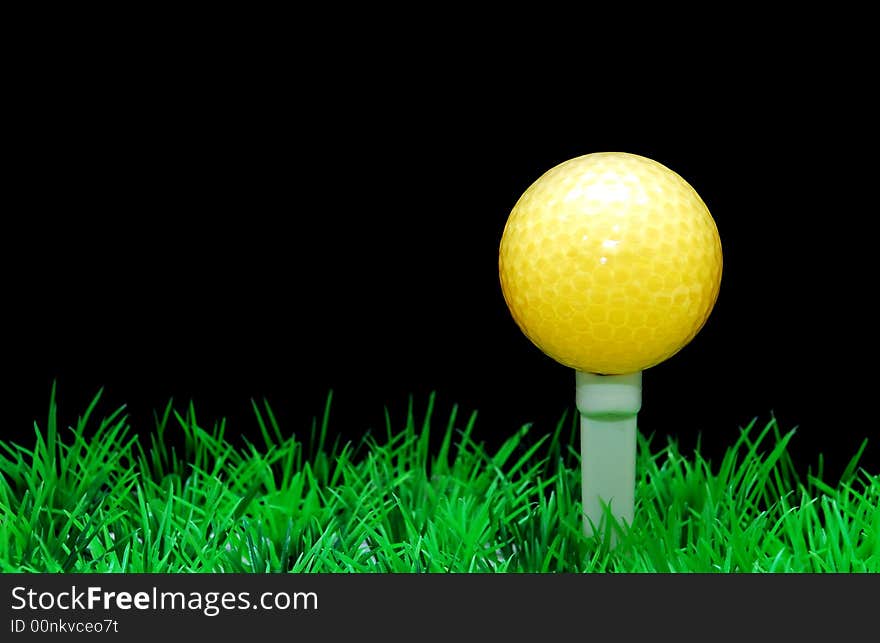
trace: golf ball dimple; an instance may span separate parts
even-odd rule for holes
[[[500,243],[499,270],[503,295],[518,326],[541,350],[558,362],[581,371],[604,374],[634,373],[668,359],[694,338],[706,321],[718,296],[722,269],[722,252],[717,227],[708,209],[695,190],[676,173],[651,159],[627,153],[612,152],[583,155],[551,168],[525,191],[511,211]]]

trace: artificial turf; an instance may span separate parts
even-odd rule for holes
[[[330,395],[323,415],[301,434],[279,426],[268,403],[253,404],[260,440],[229,439],[224,421],[202,427],[191,404],[179,411],[170,404],[157,416],[154,431],[138,436],[129,427],[124,408],[96,421],[100,393],[81,417],[66,429],[59,419],[53,395],[46,423],[37,427],[33,447],[0,441],[0,572],[879,572],[880,564],[880,475],[860,469],[857,453],[838,482],[823,482],[821,468],[813,475],[796,471],[787,449],[794,432],[783,433],[774,420],[748,425],[719,462],[708,462],[699,453],[683,454],[673,440],[662,446],[640,435],[634,525],[622,527],[613,550],[581,534],[579,459],[575,423],[564,417],[549,435],[524,426],[491,453],[474,439],[475,413],[463,415],[456,406],[441,419],[431,396],[423,410],[396,419],[386,412],[386,427],[356,443],[329,440]]]

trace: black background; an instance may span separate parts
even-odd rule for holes
[[[329,627],[339,635],[359,636],[377,614],[393,614],[396,627],[389,627],[383,638],[389,641],[411,641],[411,632],[432,618],[432,630],[449,637],[460,634],[460,622],[472,623],[474,634],[511,640],[533,639],[570,632],[571,622],[563,616],[584,611],[585,595],[593,611],[613,614],[628,602],[639,606],[639,617],[626,625],[628,634],[650,638],[656,633],[656,622],[662,622],[685,601],[693,610],[688,627],[676,636],[683,641],[701,641],[697,634],[727,618],[732,608],[750,608],[756,598],[792,612],[802,609],[803,595],[822,595],[825,608],[809,619],[770,619],[760,627],[771,639],[808,638],[818,633],[829,638],[840,632],[839,612],[849,615],[844,627],[855,633],[871,627],[871,596],[876,595],[878,575],[821,574],[809,575],[733,575],[720,583],[721,575],[695,574],[509,574],[412,574],[204,575],[198,574],[76,575],[74,582],[67,575],[0,575],[0,591],[10,599],[0,603],[0,615],[5,628],[11,628],[13,619],[24,621],[24,633],[6,636],[7,640],[27,638],[32,624],[37,631],[60,619],[65,623],[116,620],[111,633],[169,636],[192,633],[197,636],[251,637],[255,630],[292,629],[303,635],[326,636]],[[21,604],[11,593],[18,586],[15,596],[28,601],[28,589],[34,591],[34,603],[47,591],[67,605],[70,593],[86,593],[91,586],[106,592],[148,593],[182,592],[192,601],[197,592],[203,605],[230,591],[227,603],[239,607],[239,595],[246,592],[249,603],[258,603],[264,592],[279,593],[265,598],[275,601],[280,593],[315,592],[318,610],[225,610],[216,616],[204,616],[200,610],[140,610],[99,609],[52,610],[10,609]],[[726,627],[733,635],[749,636],[757,624],[750,618],[736,618]],[[435,619],[438,605],[454,607],[456,619]],[[503,614],[506,618],[487,618],[487,613]],[[543,622],[542,615],[560,614]],[[617,626],[611,623],[596,628]]]
[[[870,363],[874,264],[865,222],[874,216],[867,105],[831,72],[780,73],[779,66],[729,67],[708,76],[687,67],[662,88],[558,85],[526,69],[495,75],[501,64],[420,67],[418,74],[374,60],[347,59],[345,67],[318,71],[306,64],[266,74],[209,56],[159,63],[149,57],[112,65],[104,54],[84,63],[53,57],[16,92],[3,255],[6,297],[3,404],[5,437],[28,441],[34,418],[43,423],[52,381],[57,381],[63,422],[71,423],[103,385],[105,413],[126,402],[135,428],[149,431],[152,412],[173,396],[180,404],[192,399],[205,424],[225,415],[233,432],[253,433],[250,399],[266,396],[289,431],[304,430],[331,388],[335,391],[331,428],[349,438],[382,426],[385,405],[399,425],[411,394],[420,409],[435,390],[441,419],[455,403],[480,413],[475,436],[494,445],[528,421],[547,432],[573,404],[574,374],[540,353],[517,329],[504,304],[497,278],[497,249],[508,212],[528,185],[553,165],[580,154],[617,149],[649,156],[678,172],[700,193],[716,220],[724,249],[724,273],[717,308],[699,336],[677,356],[645,373],[641,428],[693,447],[699,433],[709,455],[721,453],[753,417],[764,424],[774,413],[783,429],[800,428],[793,447],[801,467],[815,463],[821,450],[834,470],[842,467],[865,437],[872,438],[866,462],[879,462],[872,388],[862,373]]]

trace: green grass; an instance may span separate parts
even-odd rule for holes
[[[659,447],[643,436],[639,444],[636,517],[632,527],[620,529],[618,546],[612,550],[581,534],[579,465],[574,421],[565,418],[546,436],[526,427],[514,432],[498,450],[490,453],[474,439],[476,415],[463,416],[455,406],[441,419],[432,398],[420,413],[411,404],[404,418],[389,415],[382,435],[369,435],[358,444],[329,442],[330,396],[323,414],[302,437],[279,426],[268,404],[253,404],[260,440],[229,439],[224,421],[202,427],[191,405],[179,412],[170,405],[157,415],[153,434],[135,438],[122,408],[97,421],[98,397],[72,426],[62,430],[53,395],[46,424],[37,428],[33,448],[0,441],[0,572],[849,572],[880,571],[880,477],[857,467],[861,451],[834,485],[822,480],[822,472],[799,476],[787,451],[793,432],[783,433],[774,422],[749,425],[718,463],[709,463],[697,453],[684,455],[673,441]]]

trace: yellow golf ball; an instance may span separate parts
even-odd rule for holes
[[[532,342],[556,361],[580,371],[603,374],[635,373],[664,361],[690,342],[706,322],[717,298],[722,270],[722,249],[715,222],[700,196],[682,177],[656,161],[634,154],[610,152],[590,154],[571,159],[547,171],[524,192],[510,213],[500,244],[499,269],[503,295],[516,323]]]

